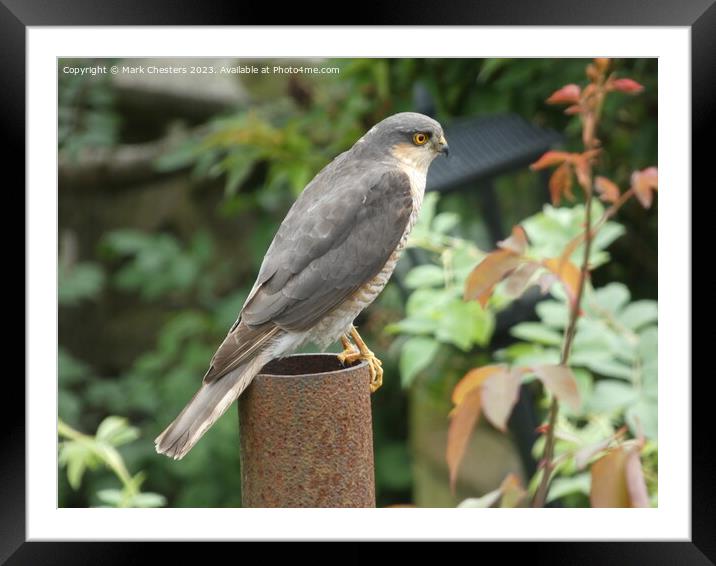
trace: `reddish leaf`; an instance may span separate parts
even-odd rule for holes
[[[553,93],[546,101],[549,104],[574,104],[579,102],[581,91],[580,87],[575,84],[568,84]]]
[[[541,156],[538,160],[530,165],[530,169],[534,171],[543,169],[560,164],[571,158],[571,154],[566,152],[554,151],[548,151]]]
[[[573,115],[578,114],[583,112],[583,109],[581,105],[577,104],[567,107],[564,111],[564,113],[568,115]]]
[[[585,157],[581,157],[574,160],[574,169],[579,183],[585,191],[587,193],[591,192],[591,170],[590,159]],[[566,196],[573,201],[574,197],[571,192]]]
[[[481,393],[479,388],[470,391],[452,413],[448,430],[447,441],[446,458],[449,470],[451,488],[454,491],[459,466],[464,455],[473,429],[479,417],[480,411],[480,401]]]
[[[608,58],[596,58],[595,57],[594,62],[598,70],[602,72],[602,73],[608,70],[610,63],[610,59]]]
[[[640,456],[640,450],[637,448],[633,448],[628,451],[625,464],[625,472],[627,489],[632,507],[650,507],[649,497],[643,473]]]
[[[562,194],[567,193],[571,195],[572,177],[571,168],[569,163],[565,162],[556,169],[549,179],[549,187],[552,204],[555,206],[559,205]]]
[[[518,266],[522,260],[517,255],[510,251],[501,249],[493,252],[484,258],[482,262],[475,267],[469,275],[466,282],[464,294],[464,300],[473,300],[478,299],[484,307],[495,285],[499,282]]]
[[[605,202],[614,203],[620,198],[620,190],[618,186],[606,177],[600,176],[595,177],[595,188],[601,200]]]
[[[483,309],[485,308],[494,291],[496,284],[490,286],[490,287],[477,296],[475,300],[480,304]]]
[[[621,447],[609,452],[591,466],[591,483],[590,502],[592,507],[604,507],[609,508],[618,507],[622,508],[632,506],[627,485],[625,472],[626,452]]]
[[[540,265],[535,262],[527,262],[515,269],[505,280],[504,291],[509,297],[516,298],[522,295],[529,285],[535,272],[539,269]]]
[[[489,365],[470,370],[455,386],[452,393],[452,401],[455,405],[459,405],[468,393],[474,389],[481,387],[484,381],[492,375],[496,373],[506,371],[506,366],[502,365]]]
[[[658,171],[656,167],[650,167],[640,171],[635,171],[631,177],[631,187],[643,207],[648,209],[651,205],[653,200],[653,191],[658,191]]]
[[[563,257],[547,259],[543,261],[543,265],[549,269],[561,282],[571,302],[575,302],[581,275],[580,269],[572,262],[567,259],[563,252]]]
[[[590,499],[592,507],[651,507],[641,465],[639,446],[626,447],[622,446],[611,451],[592,465],[591,471],[592,481]]]
[[[566,404],[575,411],[579,410],[581,403],[580,397],[575,378],[571,371],[568,367],[560,365],[541,365],[531,368],[544,385],[546,389],[556,396],[559,401]]]
[[[596,65],[590,64],[586,66],[586,74],[590,81],[595,82],[599,79],[601,73],[600,72]]]
[[[512,230],[511,236],[504,240],[498,242],[497,246],[503,249],[511,251],[519,255],[523,254],[526,249],[528,242],[527,235],[523,227],[519,225],[515,225]]]
[[[506,371],[495,374],[486,379],[482,386],[482,408],[487,419],[497,428],[502,431],[506,431],[506,425],[513,408],[518,399],[522,375],[522,371],[518,370]]]
[[[585,100],[591,97],[595,94],[597,93],[597,88],[595,84],[591,83],[585,87],[583,92],[582,93],[582,99]]]
[[[593,112],[589,112],[583,116],[582,141],[584,145],[588,147],[594,145],[598,141],[595,136],[596,128],[596,117]]]
[[[644,90],[644,86],[630,78],[621,78],[619,79],[614,79],[611,83],[612,89],[622,92],[632,94],[638,94]]]
[[[555,272],[560,273],[564,267],[567,262],[569,262],[571,257],[579,246],[584,240],[584,233],[580,233],[569,242],[565,247],[562,253],[559,257],[556,266]]]

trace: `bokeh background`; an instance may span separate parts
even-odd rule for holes
[[[449,129],[454,124],[508,124],[514,118],[550,135],[550,146],[580,150],[579,120],[543,101],[564,83],[583,82],[585,59],[486,59],[196,60],[79,60],[58,61],[59,241],[59,418],[75,429],[91,435],[108,415],[122,416],[135,431],[119,449],[130,472],[142,471],[142,489],[162,495],[164,505],[180,507],[235,507],[241,505],[236,409],[229,410],[183,462],[175,462],[155,454],[152,439],[171,421],[195,391],[212,354],[238,313],[276,228],[296,196],[317,171],[382,118],[399,111],[417,110],[431,113]],[[356,322],[385,365],[385,385],[373,398],[376,474],[378,505],[450,506],[495,488],[508,471],[527,479],[533,470],[533,428],[542,421],[543,408],[525,391],[506,435],[481,424],[468,451],[455,495],[449,491],[445,446],[451,387],[466,371],[520,341],[509,330],[517,322],[538,319],[529,301],[496,316],[467,344],[449,336],[464,320],[446,321],[429,360],[416,369],[404,353],[411,336],[401,325],[417,284],[410,278],[410,268],[430,262],[430,248],[423,246],[410,251],[384,293]],[[519,221],[543,213],[549,198],[544,175],[529,171],[523,155],[504,166],[455,180],[431,198],[423,235],[431,229],[488,250]],[[657,163],[657,60],[615,60],[614,69],[646,86],[640,97],[614,96],[605,107],[601,136],[613,180],[625,187],[631,172]],[[595,287],[615,281],[627,288],[632,302],[657,299],[656,205],[646,212],[631,202],[619,214],[623,229],[609,246],[610,260],[592,274]],[[337,69],[329,74],[253,74],[135,75],[127,73],[80,76],[61,72],[65,66],[141,64],[146,65],[239,66],[307,65]],[[59,507],[107,505],[106,490],[117,487],[117,478],[99,465],[69,483],[64,469],[60,472]],[[583,485],[564,490],[561,505],[587,505]],[[614,412],[615,426],[630,415],[623,406]],[[618,406],[625,392],[612,392]]]

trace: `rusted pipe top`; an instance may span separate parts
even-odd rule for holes
[[[375,499],[372,427],[368,366],[365,361],[345,369],[334,354],[302,354],[275,360],[266,365],[240,398],[239,406],[243,505],[247,507],[375,507]]]

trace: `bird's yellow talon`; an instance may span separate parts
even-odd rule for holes
[[[355,343],[355,346],[347,336],[341,337],[341,342],[344,349],[341,353],[337,354],[338,359],[342,365],[351,364],[357,361],[367,361],[370,375],[370,391],[373,393],[382,386],[383,376],[382,361],[376,357],[374,353],[369,349],[354,327],[351,326],[350,335]]]
[[[361,355],[358,349],[352,343],[347,337],[343,336],[341,338],[341,342],[344,349],[341,353],[337,354],[337,357],[341,364],[344,366],[351,364],[359,359]]]

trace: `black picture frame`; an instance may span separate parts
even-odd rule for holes
[[[683,26],[691,28],[692,116],[699,118],[692,122],[692,178],[701,178],[710,165],[711,127],[716,97],[716,6],[713,0],[616,0],[598,2],[581,0],[543,0],[535,3],[500,0],[436,2],[398,0],[381,6],[363,5],[353,22],[340,22],[337,15],[346,12],[330,6],[308,8],[302,3],[275,6],[224,2],[189,3],[176,0],[124,0],[121,4],[83,0],[45,2],[41,0],[0,0],[0,66],[4,85],[0,115],[3,136],[8,143],[4,152],[5,178],[15,172],[17,183],[5,185],[19,201],[12,210],[25,209],[24,200],[12,186],[24,185],[25,127],[25,95],[26,27],[33,26],[96,25],[224,25],[290,24],[315,25],[318,12],[332,25],[420,25]],[[501,559],[507,560],[523,553],[529,562],[560,564],[716,564],[716,460],[709,444],[710,419],[706,404],[710,402],[707,378],[692,380],[692,533],[691,542],[625,542],[497,543]],[[24,383],[6,370],[2,396],[5,400],[0,465],[0,564],[14,565],[139,563],[150,545],[160,551],[163,562],[184,563],[191,559],[185,544],[118,543],[26,542],[25,440]],[[372,551],[350,552],[355,559],[370,560]],[[691,368],[686,362],[681,379],[691,379]],[[12,262],[16,280],[21,272],[19,262]],[[8,411],[12,407],[21,408],[15,415]]]

